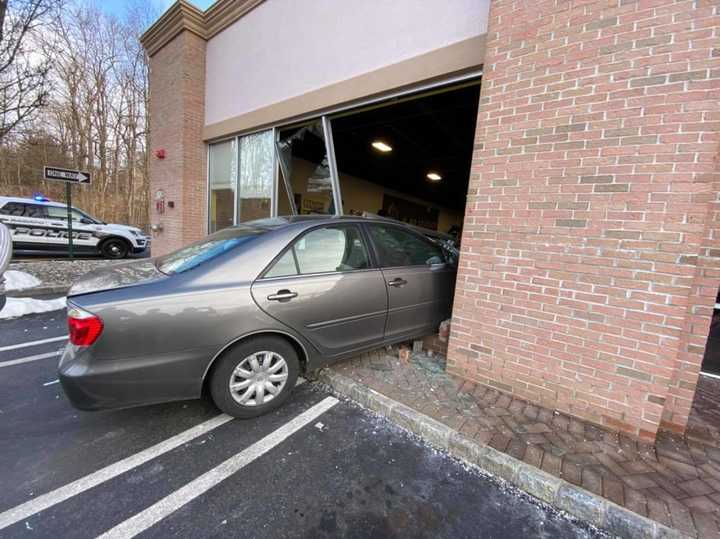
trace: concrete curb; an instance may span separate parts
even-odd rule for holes
[[[19,290],[7,291],[6,294],[7,297],[22,298],[35,298],[43,296],[56,295],[66,295],[71,285],[60,285],[56,286],[42,286]]]
[[[586,490],[536,468],[497,450],[469,439],[450,427],[347,377],[328,369],[323,369],[318,374],[318,379],[339,393],[380,414],[412,433],[421,437],[431,445],[484,470],[491,474],[508,482],[543,502],[549,504],[614,535],[630,539],[687,538],[683,533],[640,515]]]

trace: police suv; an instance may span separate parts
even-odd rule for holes
[[[34,199],[0,197],[0,222],[4,223],[11,231],[14,252],[68,252],[67,206],[63,203],[53,202],[39,196]],[[75,208],[71,208],[73,250],[79,254],[100,254],[107,258],[118,259],[125,258],[129,253],[138,254],[148,251],[151,239],[139,229],[125,225],[104,223]]]

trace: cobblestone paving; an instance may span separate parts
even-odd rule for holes
[[[693,406],[693,412],[690,417],[686,434],[690,438],[708,443],[720,448],[720,379],[701,376],[699,380]]]
[[[480,443],[486,444],[648,517],[686,533],[703,537],[720,537],[720,385],[704,379],[701,384],[699,406],[692,423],[691,436],[683,437],[662,431],[654,444],[644,443],[552,410],[542,408],[487,387],[470,383],[428,367],[428,360],[415,356],[409,365],[383,350],[379,350],[333,366],[334,370],[441,421]]]

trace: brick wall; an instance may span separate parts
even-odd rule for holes
[[[677,431],[685,428],[720,275],[718,260],[718,134],[720,130],[720,9],[718,1],[626,0],[492,0],[485,67],[448,358],[449,370],[462,376],[624,432],[652,440],[661,422]]]
[[[201,136],[204,119],[205,40],[185,30],[150,58],[150,165],[150,223],[163,225],[163,231],[154,234],[152,250],[153,255],[165,254],[203,236],[207,230],[206,222],[207,202],[206,149]],[[155,192],[161,188],[166,196],[165,214],[158,213],[155,206]],[[165,160],[154,157],[154,151],[161,148],[166,150]],[[174,201],[175,207],[171,209],[167,204]]]

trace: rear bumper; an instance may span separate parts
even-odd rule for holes
[[[92,347],[82,349],[68,343],[60,360],[58,367],[58,378],[65,393],[72,405],[81,410],[97,410],[123,408],[197,398],[201,395],[202,374],[209,359],[204,361],[197,352],[172,356],[164,355],[149,357],[114,360],[95,360],[92,355]]]

